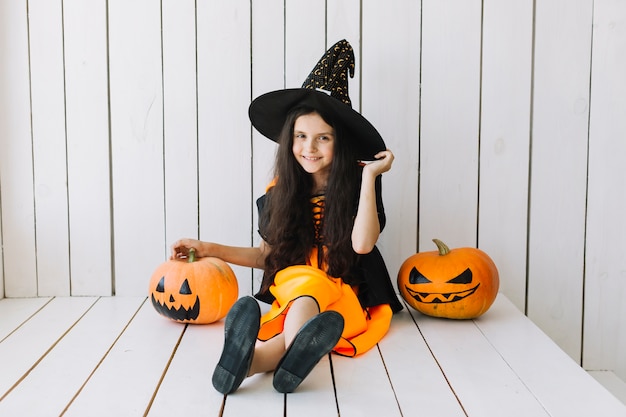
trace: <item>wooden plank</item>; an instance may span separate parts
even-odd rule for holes
[[[62,3],[37,0],[28,2],[32,127],[37,256],[36,261],[38,273],[37,287],[39,296],[70,296],[69,260],[68,200],[65,116],[65,92],[63,44]]]
[[[8,297],[32,297],[37,295],[37,274],[35,262],[24,262],[24,259],[36,260],[34,199],[31,123],[27,9],[24,2],[4,1],[0,4],[2,10],[0,21],[3,28],[0,32],[0,56],[3,63],[0,67],[0,114],[0,176],[2,224],[4,295]]]
[[[68,190],[71,268],[70,273],[72,295],[112,295],[113,290],[112,263],[112,229],[110,167],[108,73],[107,50],[107,15],[106,2],[99,0],[64,0],[63,5],[66,113]]]
[[[363,9],[362,9],[360,0],[326,0],[326,50],[340,39],[346,39],[351,45],[355,53],[356,66],[354,76],[354,78],[349,78],[349,96],[352,102],[352,107],[358,111],[361,109],[361,84],[363,64],[361,53],[361,33],[362,25],[361,18]],[[315,62],[312,61],[310,70],[314,68]]]
[[[481,2],[457,0],[424,0],[422,7],[422,56],[421,75],[422,89],[420,123],[421,129],[420,142],[419,225],[419,251],[432,250],[432,238],[439,238],[451,247],[476,246],[478,195],[478,150],[480,87],[481,8]]]
[[[326,35],[325,31],[326,13],[325,0],[292,0],[285,5],[285,88],[296,88],[300,87],[326,49]],[[302,16],[306,16],[307,30],[302,30]]]
[[[585,222],[587,174],[588,121],[589,115],[591,25],[593,0],[583,0],[573,8],[568,0],[561,0],[548,3],[539,2],[536,6],[532,148],[530,212],[528,247],[528,315],[573,358],[578,361],[581,356],[581,347]]]
[[[250,246],[252,238],[251,218],[251,160],[250,127],[247,111],[250,101],[250,2],[246,0],[224,2],[200,1],[197,6],[198,32],[197,48],[198,52],[198,104],[199,166],[200,238],[236,246]],[[234,266],[233,269],[239,280],[241,296],[250,292],[251,269]]]
[[[479,215],[478,246],[490,255],[498,267],[501,276],[500,289],[520,310],[524,311],[526,294],[526,243],[527,235],[530,137],[530,105],[532,62],[532,31],[533,5],[530,1],[510,3],[493,0],[484,2],[483,13],[483,44],[481,106]]]
[[[333,368],[339,413],[343,417],[370,415],[381,416],[400,416],[401,412],[395,398],[394,392],[388,376],[379,350],[375,347],[369,351],[355,358],[340,357],[336,355],[332,356]]]
[[[452,320],[430,317],[411,311],[428,345],[468,416],[484,417],[495,416],[550,416],[542,404],[527,387],[525,381],[519,377],[473,321],[465,320]],[[489,310],[480,320],[498,320],[498,313]],[[510,335],[512,327],[507,327],[504,337]],[[484,393],[489,393],[489,400],[485,400]]]
[[[2,372],[0,376],[0,402],[7,395],[9,391],[37,365],[39,361],[43,359],[65,334],[81,317],[92,305],[97,300],[89,297],[74,298],[70,297],[54,299],[7,338],[0,343],[0,368]]]
[[[218,415],[223,402],[223,395],[213,389],[211,379],[215,365],[221,353],[223,344],[223,320],[209,325],[190,325],[185,329],[183,337],[157,391],[149,410],[148,416],[173,416],[181,414],[206,415]],[[184,388],[184,400],[178,393]]]
[[[245,380],[236,392],[226,397],[223,417],[236,417],[244,415],[257,414],[261,412],[268,416],[285,416],[285,395],[274,390],[272,383],[273,373],[268,373],[255,375]]]
[[[40,297],[42,298],[22,298],[4,299],[0,300],[0,317],[3,317],[0,321],[0,343],[29,319],[49,302],[50,298]]]
[[[226,398],[223,416],[238,416],[257,413],[262,409],[264,415],[281,416],[285,415],[298,416],[320,416],[337,415],[337,409],[331,376],[329,359],[325,357],[318,364],[293,394],[283,394],[278,392],[272,387],[273,372],[253,376],[245,380],[237,391]]]
[[[618,399],[624,404],[626,404],[626,382],[615,374],[614,372],[608,371],[588,371],[589,375],[590,375],[595,379]]]
[[[583,365],[586,369],[600,370],[613,369],[622,379],[626,380],[626,360],[623,354],[626,349],[626,312],[624,308],[623,295],[626,291],[624,249],[626,245],[626,220],[621,209],[626,203],[626,180],[623,170],[626,141],[618,138],[626,138],[626,104],[623,99],[626,95],[626,84],[623,78],[626,68],[626,56],[623,52],[626,35],[626,5],[623,1],[594,1],[594,21],[591,93],[589,144],[589,170],[585,270],[585,303]]]
[[[285,88],[284,23],[284,0],[267,0],[263,2],[252,2],[252,98],[255,98],[267,92]],[[252,241],[253,245],[259,245],[260,237],[258,233],[258,213],[255,201],[262,195],[273,176],[273,167],[277,145],[252,128],[252,215]],[[253,276],[251,293],[256,293],[260,285],[262,274],[262,270],[253,270]]]
[[[403,415],[425,415],[432,416],[461,417],[465,416],[461,406],[451,390],[438,364],[432,355],[427,344],[423,338],[412,317],[407,305],[406,309],[394,316],[390,330],[383,340],[378,344],[398,403]]]
[[[333,416],[340,415],[336,401],[333,383],[333,376],[331,372],[331,362],[336,356],[329,357],[325,355],[293,394],[286,394],[285,415],[294,416]]]
[[[164,220],[163,123],[161,29],[161,15],[160,4],[149,0],[114,0],[108,2],[111,128],[112,168],[113,187],[112,191],[114,227],[115,295],[144,295],[146,291],[145,284],[156,266],[163,262],[166,252]]]
[[[618,400],[589,375],[534,324],[517,310],[505,297],[499,296],[494,304],[486,315],[476,320],[476,325],[510,368],[533,394],[551,416],[588,416],[597,415],[618,417],[626,415],[626,406]]]
[[[79,396],[70,404],[64,416],[81,416],[142,415],[146,412],[163,373],[180,340],[184,326],[158,315],[149,301],[143,304],[141,308],[83,388]]]
[[[67,333],[10,394],[0,402],[0,415],[15,415],[42,416],[61,415],[66,406],[98,366],[134,314],[146,298],[108,297],[99,299],[71,330]]]
[[[165,198],[166,242],[168,246],[181,237],[198,238],[198,132],[197,111],[196,10],[194,1],[180,1],[170,0],[162,2],[163,46],[164,129],[165,173]]]
[[[406,258],[416,252],[418,200],[419,132],[420,94],[420,2],[408,0],[383,1],[363,1],[363,54],[362,63],[357,62],[357,71],[361,64],[362,102],[362,113],[380,132],[388,148],[394,153],[395,159],[391,170],[383,175],[383,196],[387,218],[387,225],[379,240],[378,244],[393,279]],[[402,43],[398,38],[398,33],[402,33]]]

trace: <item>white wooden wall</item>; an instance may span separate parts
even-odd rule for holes
[[[626,219],[623,213],[626,202],[626,0],[279,0],[0,0],[0,240],[0,297],[144,294],[151,271],[167,258],[169,245],[180,236],[195,237],[239,246],[257,243],[255,201],[269,181],[274,145],[251,129],[246,110],[253,97],[274,89],[299,86],[327,47],[345,37],[355,48],[358,69],[350,87],[354,105],[378,127],[397,157],[392,171],[383,177],[388,223],[380,244],[394,277],[402,261],[415,252],[435,249],[430,239],[438,237],[453,247],[476,245],[492,255],[501,272],[501,291],[587,369],[609,369],[626,379],[626,308]],[[242,293],[252,293],[261,273],[237,268]]]

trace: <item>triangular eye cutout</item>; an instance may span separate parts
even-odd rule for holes
[[[156,292],[160,292],[163,293],[164,291],[164,276],[163,276],[158,283],[156,288]]]
[[[409,277],[409,283],[412,284],[418,284],[431,283],[431,281],[427,278],[414,267],[410,270]]]
[[[448,281],[447,282],[447,283],[460,284],[468,284],[472,282],[472,279],[473,275],[470,269],[468,267],[466,270],[456,277]]]
[[[185,280],[181,286],[179,293],[179,294],[188,295],[192,294],[192,292],[191,290],[187,279],[185,279]]]

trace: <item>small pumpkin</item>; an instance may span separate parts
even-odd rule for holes
[[[238,297],[238,283],[234,273],[228,264],[218,258],[210,257],[196,258],[193,247],[189,252],[188,259],[167,260],[157,268],[150,279],[149,293],[153,306],[158,313],[170,319],[183,323],[207,324],[220,320],[225,316]]]
[[[411,307],[426,315],[455,319],[469,319],[478,317],[488,310],[496,298],[499,287],[499,275],[496,265],[486,253],[476,248],[459,248],[450,250],[443,242],[437,239],[432,239],[439,249],[435,251],[416,253],[405,260],[398,273],[398,288],[402,297]]]

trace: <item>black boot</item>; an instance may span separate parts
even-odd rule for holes
[[[282,393],[289,393],[294,391],[306,377],[318,362],[333,349],[339,340],[343,331],[344,319],[340,314],[334,311],[325,311],[312,318],[304,324],[281,359],[274,373],[273,385],[276,390]]]
[[[254,352],[255,343],[259,332],[261,315],[259,306],[255,299],[249,296],[245,296],[238,300],[229,311],[225,321],[225,338],[223,350],[221,356],[213,374],[212,383],[216,390],[224,394],[230,394],[238,388],[249,372]]]

